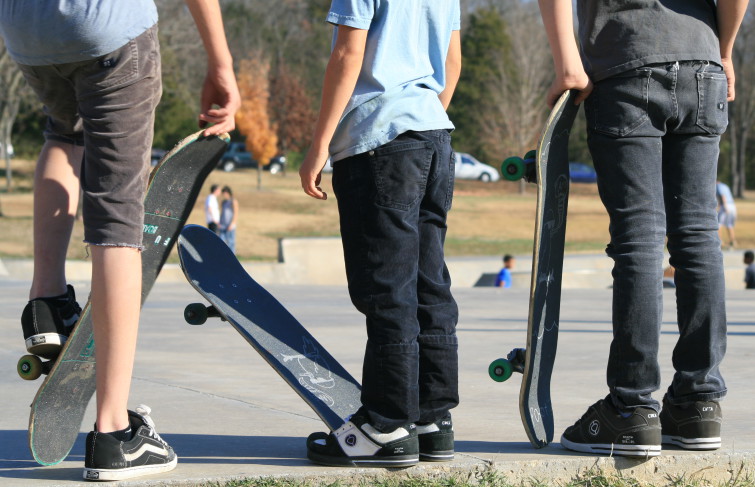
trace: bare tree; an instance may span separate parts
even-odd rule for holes
[[[20,108],[22,99],[22,91],[25,86],[22,73],[11,59],[0,37],[0,86],[3,86],[0,90],[0,156],[5,160],[6,174],[6,188],[9,193],[12,188],[12,169],[10,160],[11,132]]]
[[[511,1],[504,4],[501,12],[511,44],[511,58],[500,56],[493,61],[498,63],[493,72],[497,75],[486,84],[489,102],[481,115],[483,121],[480,135],[488,152],[503,155],[523,155],[530,149],[534,148],[540,132],[548,113],[545,97],[550,82],[553,77],[547,40],[536,4]]]
[[[734,197],[743,198],[746,185],[746,174],[747,148],[755,121],[755,9],[750,8],[740,29],[733,53],[733,60],[736,72],[736,99],[729,104],[729,120],[728,137],[730,144],[729,162],[731,181],[731,187]]]

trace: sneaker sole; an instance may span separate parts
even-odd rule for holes
[[[721,448],[721,437],[703,438],[685,438],[680,436],[662,435],[662,442],[665,444],[671,444],[687,450],[713,450]]]
[[[326,466],[381,468],[405,468],[419,464],[419,455],[413,455],[382,458],[378,457],[334,457],[322,455],[309,451],[307,455],[308,459],[315,463]]]
[[[659,456],[661,453],[661,445],[632,445],[610,444],[592,444],[574,443],[563,437],[559,440],[562,446],[570,450],[587,453],[592,453],[603,454],[611,456],[623,456],[648,457]]]
[[[85,468],[83,474],[84,480],[97,481],[112,481],[125,480],[137,477],[157,474],[173,470],[176,467],[178,458],[175,456],[171,462],[164,464],[159,464],[149,465],[120,469],[103,469]]]
[[[56,358],[60,351],[67,340],[67,337],[56,333],[45,333],[36,335],[35,335],[25,340],[25,343],[28,353],[49,359]]]
[[[448,452],[440,452],[424,453],[420,452],[419,457],[419,461],[436,462],[441,462],[453,460],[455,455],[453,451]]]

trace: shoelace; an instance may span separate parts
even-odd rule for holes
[[[146,405],[142,404],[136,407],[136,412],[142,416],[145,421],[145,423],[148,427],[148,431],[150,436],[155,439],[161,443],[166,447],[168,447],[167,442],[160,437],[156,430],[155,423],[149,415],[151,412],[151,408]]]

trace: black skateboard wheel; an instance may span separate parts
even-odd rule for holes
[[[490,365],[488,371],[490,377],[494,380],[498,382],[503,382],[509,379],[513,373],[513,368],[511,364],[508,360],[503,358],[500,358],[493,361]]]
[[[207,320],[208,316],[208,309],[204,304],[200,303],[191,303],[185,307],[184,314],[184,318],[187,323],[193,325],[200,325],[204,324]]]
[[[44,366],[42,360],[38,357],[34,355],[25,355],[20,358],[17,364],[17,372],[20,377],[25,380],[37,380],[43,373]]]

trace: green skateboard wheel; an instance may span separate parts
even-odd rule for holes
[[[504,178],[505,179],[511,181],[521,180],[525,173],[526,167],[526,163],[522,158],[514,156],[515,157],[510,157],[504,160],[501,166],[501,172]]]
[[[513,373],[513,368],[510,362],[504,358],[500,358],[493,361],[490,365],[488,371],[490,377],[494,380],[498,382],[503,382],[509,379]]]
[[[17,372],[20,377],[25,380],[36,380],[43,374],[43,364],[39,357],[32,355],[25,355],[20,358],[17,365]]]

